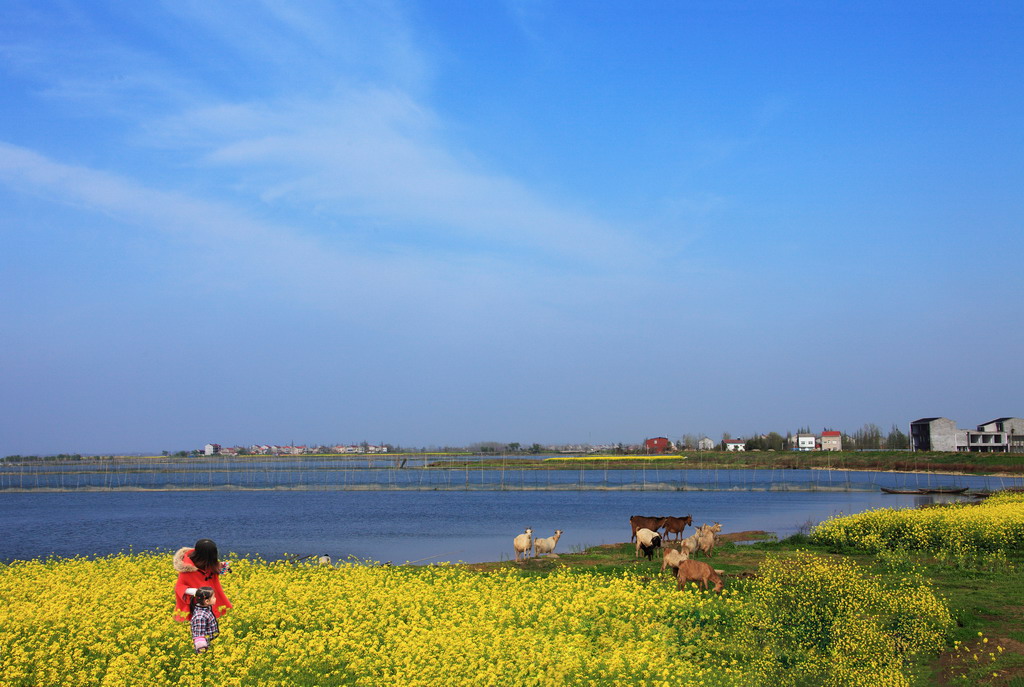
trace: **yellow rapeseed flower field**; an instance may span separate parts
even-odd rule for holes
[[[820,524],[811,533],[812,540],[818,543],[876,551],[897,549],[945,554],[957,557],[1004,556],[1009,552],[1024,549],[1024,494],[1002,492],[979,504],[953,504],[945,507],[914,509],[877,509],[854,515],[835,517]]]
[[[831,684],[903,684],[901,652],[931,651],[949,615],[927,587],[910,585],[895,596],[846,569],[830,567],[809,556],[797,562],[800,605],[787,597],[793,562],[771,561],[763,568],[763,579],[744,594],[676,591],[674,580],[631,571],[612,575],[572,568],[535,576],[514,568],[481,574],[459,566],[377,566],[352,562],[333,567],[242,559],[222,582],[236,609],[221,619],[221,632],[205,655],[193,654],[187,624],[173,622],[171,554],[148,553],[97,558],[36,560],[0,566],[0,647],[0,685],[439,685],[713,685],[796,684],[786,676],[813,674],[827,661],[835,668]],[[767,644],[764,631],[789,633]],[[906,616],[898,624],[878,620]]]
[[[870,685],[908,685],[904,670],[908,656],[939,653],[954,625],[950,611],[930,586],[916,575],[886,580],[885,585],[850,560],[821,557],[802,552],[791,558],[769,559],[761,568],[762,577],[751,590],[747,622],[761,633],[760,643],[762,650],[754,664],[759,684]]]

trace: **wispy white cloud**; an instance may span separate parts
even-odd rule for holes
[[[139,230],[152,230],[175,234],[199,243],[224,240],[239,244],[249,241],[260,243],[282,238],[284,234],[246,218],[243,213],[219,203],[194,199],[177,193],[152,189],[114,174],[61,163],[28,149],[0,142],[0,184],[13,190],[110,216]]]
[[[228,193],[236,203],[248,197],[252,217],[268,211],[289,213],[289,224],[314,234],[329,225],[342,234],[350,224],[373,224],[377,244],[401,249],[449,250],[458,243],[460,252],[498,258],[512,251],[517,259],[561,264],[563,268],[623,270],[657,253],[636,234],[573,207],[571,203],[480,163],[429,102],[430,60],[416,45],[414,33],[399,9],[389,3],[378,5],[319,3],[297,6],[268,0],[253,9],[198,2],[167,3],[170,28],[147,27],[170,40],[189,27],[189,61],[180,65],[148,54],[144,45],[90,44],[79,46],[87,59],[79,60],[62,48],[60,63],[83,64],[70,79],[46,68],[36,73],[53,95],[105,103],[106,110],[132,113],[131,103],[143,101],[160,105],[135,110],[134,133],[124,134],[134,146],[174,151],[179,165],[190,156],[211,198]],[[170,188],[175,171],[156,164],[139,182],[153,188]],[[239,84],[258,82],[258,86],[230,86],[234,67]],[[227,78],[228,87],[216,89],[214,80]],[[53,55],[49,46],[38,53]]]
[[[223,202],[199,199],[177,192],[154,189],[114,174],[57,162],[31,150],[0,142],[0,186],[111,218],[139,232],[154,232],[175,238],[198,259],[221,268],[207,272],[193,287],[207,289],[220,280],[234,288],[268,288],[286,301],[336,313],[366,326],[407,326],[414,320],[431,329],[474,320],[515,322],[529,312],[531,321],[552,323],[582,315],[597,306],[624,306],[627,290],[648,288],[620,275],[577,275],[496,255],[469,255],[398,248],[389,252],[370,250],[362,243],[335,241],[286,224],[272,223]]]
[[[539,40],[539,35],[536,26],[543,14],[546,4],[543,0],[505,0],[505,5],[509,13],[522,33],[532,40]]]
[[[414,33],[400,7],[389,1],[366,3],[340,3],[318,0],[300,4],[268,0],[252,4],[209,3],[198,0],[165,2],[166,10],[195,32],[197,54],[246,70],[237,74],[239,81],[248,81],[258,74],[263,86],[271,90],[292,91],[298,88],[329,89],[339,82],[358,84],[374,83],[416,91],[428,84],[432,73],[430,61],[416,44]]]
[[[640,257],[650,248],[623,231],[587,215],[563,207],[512,178],[481,168],[470,153],[445,143],[439,117],[401,91],[348,91],[327,101],[250,105],[194,111],[167,123],[167,131],[187,131],[189,136],[205,135],[203,163],[232,171],[248,191],[269,203],[314,207],[344,217],[372,218],[379,226],[403,233],[413,230],[416,242],[457,238],[484,242],[501,250],[512,249],[556,257],[567,265],[612,268]]]
[[[253,69],[264,64],[277,35],[284,50],[314,48],[298,62],[307,72],[292,81],[271,69],[264,88],[217,89],[200,71],[153,59],[125,60],[124,76],[160,107],[132,110],[125,92],[84,87],[78,92],[110,104],[97,111],[122,110],[135,118],[119,128],[134,161],[120,170],[116,157],[104,156],[101,169],[66,162],[93,158],[0,142],[0,185],[117,219],[122,225],[170,237],[203,264],[245,266],[241,272],[212,270],[192,289],[253,289],[284,302],[326,311],[367,328],[419,325],[421,332],[458,327],[475,331],[483,321],[496,326],[558,328],[572,323],[589,332],[635,309],[636,302],[669,299],[677,290],[662,257],[679,253],[663,243],[656,246],[626,228],[604,220],[479,161],[429,100],[429,60],[416,49],[409,27],[395,11],[340,29],[353,42],[340,49],[329,41],[333,30],[344,24],[330,4],[311,11],[272,3],[246,17],[226,15],[225,5],[175,4],[174,17],[194,27],[199,51],[240,60]],[[83,70],[81,84],[99,71]]]

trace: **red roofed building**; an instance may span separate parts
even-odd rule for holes
[[[647,454],[662,454],[672,449],[672,443],[666,437],[657,437],[655,438],[646,439],[644,443],[644,449]]]
[[[842,433],[838,431],[823,431],[821,437],[821,449],[831,451],[842,451]]]

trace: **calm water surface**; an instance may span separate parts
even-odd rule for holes
[[[878,507],[913,507],[942,497],[884,494],[877,490],[868,492],[768,491],[300,491],[239,491],[0,493],[0,561],[22,560],[48,556],[105,555],[123,551],[172,550],[209,536],[226,552],[276,559],[289,555],[327,554],[338,560],[349,556],[383,562],[497,561],[512,558],[512,538],[530,526],[539,537],[551,536],[556,528],[565,530],[556,551],[564,553],[588,546],[628,541],[630,515],[693,515],[695,523],[720,521],[724,532],[767,530],[786,538],[808,523]]]
[[[256,461],[233,459],[124,459],[93,461],[3,463],[0,467],[0,492],[30,490],[88,491],[98,489],[106,490],[285,489],[318,490],[387,489],[412,490],[482,490],[486,491],[556,489],[692,490],[785,490],[832,489],[878,491],[878,487],[962,486],[992,490],[1021,483],[1020,478],[856,471],[837,469],[664,469],[655,462],[645,468],[609,469],[597,463],[590,469],[530,470],[518,466],[519,460],[508,460],[503,468],[476,467],[473,457],[458,461],[443,461],[445,469],[422,469],[432,459],[395,457],[368,459],[311,458],[303,460],[279,459]]]

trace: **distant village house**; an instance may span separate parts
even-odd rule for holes
[[[821,437],[820,445],[822,450],[833,451],[842,451],[842,433],[838,431],[823,431]]]
[[[792,439],[795,450],[800,451],[813,451],[818,449],[820,445],[817,437],[813,434],[803,433],[799,433],[792,438]]]
[[[644,443],[644,451],[648,454],[662,454],[672,449],[672,443],[667,437],[656,437],[654,438],[646,439]]]

